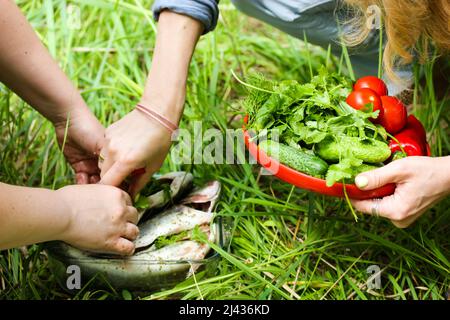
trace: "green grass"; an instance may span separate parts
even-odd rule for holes
[[[308,193],[267,176],[260,176],[256,165],[210,165],[176,166],[168,157],[161,171],[191,170],[199,182],[217,178],[223,183],[223,194],[216,210],[219,215],[230,217],[234,221],[230,246],[219,252],[222,257],[216,275],[207,279],[200,273],[171,289],[138,295],[127,291],[99,290],[88,283],[75,297],[61,289],[49,269],[47,260],[39,245],[0,252],[0,299],[105,299],[109,298],[184,299],[443,299],[450,286],[450,242],[450,200],[446,199],[431,210],[413,226],[403,230],[395,228],[389,221],[361,215],[356,223],[345,201]],[[84,98],[103,124],[108,125],[130,111],[140,96],[151,59],[155,28],[149,8],[151,1],[135,0],[124,1],[92,0],[65,1],[61,0],[20,0],[20,5],[49,49],[57,58],[67,74],[82,90]],[[240,128],[241,122],[237,116],[243,114],[238,101],[245,91],[232,77],[230,68],[240,76],[260,71],[275,79],[291,78],[307,82],[322,63],[337,70],[345,69],[345,59],[331,57],[326,51],[303,43],[246,17],[232,9],[227,1],[222,1],[222,18],[216,31],[201,39],[191,65],[186,107],[182,127],[192,129],[193,120],[203,121],[204,128]],[[5,88],[0,89],[0,181],[12,184],[58,188],[72,182],[72,174],[58,149],[52,126],[33,110]],[[426,77],[425,86],[416,89],[415,103],[428,106],[416,112],[431,133],[434,155],[449,154],[449,101],[437,101],[434,94],[431,63],[416,71]],[[366,268],[374,263],[382,269],[382,289],[368,290]],[[70,3],[79,6],[82,17],[80,30],[70,30],[64,8]]]

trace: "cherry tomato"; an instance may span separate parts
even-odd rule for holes
[[[380,97],[383,96],[387,96],[388,94],[388,90],[386,84],[380,79],[374,76],[366,76],[357,80],[355,84],[353,89],[356,91],[364,88],[368,88],[372,90],[377,93]]]
[[[346,102],[352,107],[357,110],[365,109],[371,103],[373,107],[373,111],[379,110],[379,115],[377,119],[379,119],[383,110],[382,109],[382,103],[380,98],[373,90],[366,88],[354,91],[347,97]]]
[[[381,99],[382,103],[383,113],[379,118],[379,122],[390,134],[394,134],[398,132],[404,128],[407,122],[407,112],[406,108],[402,102],[398,99],[394,97],[386,96],[382,96]]]

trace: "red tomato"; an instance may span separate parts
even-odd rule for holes
[[[373,90],[366,88],[354,91],[347,97],[346,102],[352,107],[357,110],[365,109],[367,105],[372,104],[373,106],[373,111],[380,111],[379,115],[377,119],[381,118],[382,108],[382,103],[380,98]]]
[[[372,90],[377,93],[380,97],[383,96],[387,96],[388,94],[388,90],[386,84],[380,79],[374,76],[366,76],[357,80],[355,84],[353,89],[356,91],[364,88],[368,88]]]
[[[405,127],[407,120],[407,112],[406,108],[400,100],[394,97],[386,96],[382,96],[381,99],[382,103],[383,113],[379,119],[379,123],[391,134],[395,134]]]

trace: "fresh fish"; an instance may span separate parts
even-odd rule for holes
[[[178,205],[151,218],[139,226],[140,233],[135,242],[136,249],[151,245],[158,237],[174,235],[184,231],[193,229],[196,225],[209,224],[212,220],[213,216],[212,212],[206,212],[198,210],[182,205]]]
[[[181,200],[180,204],[205,204],[206,208],[203,209],[208,212],[211,212],[215,205],[216,201],[220,194],[221,186],[220,182],[216,181],[210,181],[203,187],[199,189],[194,190],[183,199]]]
[[[143,250],[137,250],[139,251],[135,252],[135,255],[139,255],[146,252],[154,251],[158,249],[155,241],[150,247],[146,248]],[[210,235],[211,230],[210,229],[210,225],[208,224],[205,224],[198,226],[199,231],[200,231],[208,235]],[[190,230],[186,233],[187,234],[180,239],[176,240],[178,241],[183,241],[188,240],[192,238],[193,230]]]
[[[179,276],[184,273],[184,279],[190,276],[204,263],[203,261],[210,250],[209,245],[191,240],[184,240],[163,247],[157,250],[146,249],[130,257],[125,257],[103,258],[95,256],[88,252],[73,247],[62,242],[56,242],[52,244],[54,247],[50,252],[50,256],[69,265],[73,264],[79,266],[82,271],[82,275],[87,279],[94,277],[106,276],[106,281],[115,287],[124,288],[144,288],[154,286],[160,286],[162,280],[172,284],[168,275]],[[213,223],[209,237],[209,241],[216,242],[216,231],[215,230],[217,226]]]
[[[78,259],[81,261],[87,261],[98,262],[102,264],[106,263],[118,264],[120,265],[132,262],[140,261],[145,262],[153,261],[154,262],[186,260],[199,260],[203,259],[209,250],[209,246],[200,243],[195,241],[191,240],[192,233],[189,233],[183,241],[178,241],[158,249],[151,247],[134,254],[133,256],[128,257],[124,257],[105,255],[101,257],[95,253],[76,248],[63,242],[54,242],[50,245],[58,250],[57,251],[62,252],[67,256],[73,259]],[[209,241],[215,241],[217,232],[216,229],[217,227],[214,223],[211,227],[204,225],[200,227],[200,231],[207,233]]]
[[[186,260],[202,260],[209,250],[209,246],[192,240],[185,240],[183,241],[179,241],[156,250],[151,250],[147,249],[129,257],[101,257],[93,255],[93,253],[70,246],[64,243],[60,243],[66,254],[72,258],[78,259],[81,261],[87,261],[91,264],[109,264],[116,265],[116,268],[121,266],[131,268],[130,265],[134,262],[152,262],[151,264],[156,262]],[[102,270],[106,270],[106,268],[102,268]]]
[[[163,207],[171,201],[179,197],[182,193],[186,191],[191,187],[193,180],[193,174],[186,172],[173,172],[162,175],[155,180],[161,181],[165,181],[170,182],[170,195],[167,195],[166,190],[161,190],[147,197],[148,207],[140,211],[138,217],[139,222],[146,212],[147,212],[151,209],[157,209]]]
[[[140,234],[135,241],[136,249],[149,246],[159,237],[164,236],[168,236],[192,229],[197,225],[208,224],[211,222],[213,217],[212,210],[219,195],[221,187],[219,181],[213,181],[208,183],[202,188],[195,190],[180,202],[184,205],[178,205],[170,209],[151,218],[139,226]],[[204,211],[187,206],[189,204],[200,204],[204,205]]]
[[[199,260],[203,259],[206,254],[209,250],[209,246],[205,244],[190,240],[186,240],[184,241],[180,241],[163,247],[157,250],[145,252],[141,253],[142,254],[132,256],[129,261],[149,260],[158,261],[167,261],[190,260]]]

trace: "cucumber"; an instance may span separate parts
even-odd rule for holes
[[[306,153],[299,149],[270,140],[264,140],[257,145],[268,155],[276,159],[281,163],[286,165],[291,168],[306,174],[316,177],[323,177],[326,173],[328,169],[328,164],[323,160],[317,156]]]
[[[336,162],[343,158],[347,158],[352,157],[368,163],[378,163],[383,162],[391,156],[391,152],[387,143],[373,139],[369,139],[369,138],[362,140],[356,137],[350,137],[346,136],[337,138],[338,140],[330,136],[315,145],[315,151],[321,158],[332,162]]]

